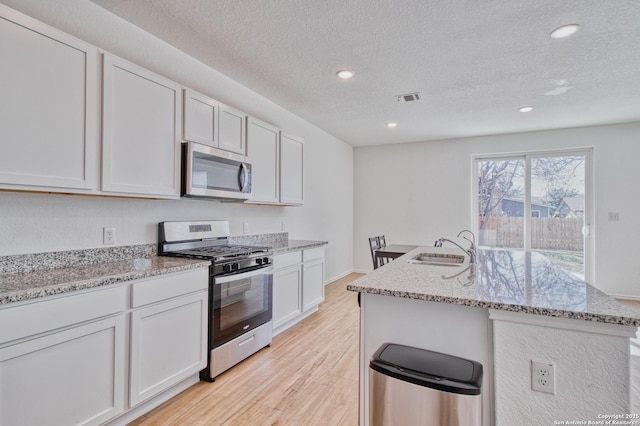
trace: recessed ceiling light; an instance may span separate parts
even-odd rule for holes
[[[573,34],[578,30],[580,26],[577,24],[567,24],[555,29],[551,32],[550,36],[557,39],[567,37]]]
[[[522,112],[524,113],[529,112],[533,110],[533,107],[529,106],[527,106],[525,107],[519,108],[518,112]]]
[[[355,74],[355,72],[348,70],[341,70],[336,73],[336,74],[339,78],[344,79],[348,79],[352,78]]]
[[[386,126],[390,128],[394,128],[397,127],[398,123],[396,122],[390,122],[386,123]]]

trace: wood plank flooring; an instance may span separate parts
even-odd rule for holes
[[[271,347],[262,350],[217,378],[214,383],[200,382],[130,424],[137,426],[176,425],[304,425],[345,425],[354,426],[358,424],[358,366],[359,312],[356,293],[346,291],[346,285],[363,275],[354,273],[325,287],[325,299],[318,312],[274,338]]]
[[[220,376],[212,383],[200,382],[130,424],[140,426],[191,425],[236,425],[240,426],[267,425],[342,425],[355,426],[358,422],[358,340],[359,330],[356,294],[346,291],[346,285],[363,274],[352,274],[325,287],[326,299],[321,305],[319,311],[295,326],[275,337],[271,345]],[[632,401],[634,413],[640,412],[640,342],[637,338],[632,343]],[[640,301],[621,301],[626,305],[640,311]]]

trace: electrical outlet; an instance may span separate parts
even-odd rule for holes
[[[286,226],[284,221],[281,221],[281,231],[286,231]]]
[[[111,245],[115,244],[116,240],[116,228],[110,227],[104,227],[103,230],[103,245]]]
[[[555,365],[550,363],[538,362],[531,360],[531,386],[532,390],[547,393],[554,394],[556,393],[555,384]]]
[[[617,212],[609,212],[608,215],[608,220],[611,221],[619,221],[619,213]]]
[[[246,235],[249,231],[249,226],[248,222],[243,222],[243,231]]]

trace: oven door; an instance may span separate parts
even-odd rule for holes
[[[214,277],[211,306],[213,314],[212,326],[210,327],[212,348],[217,347],[244,333],[265,323],[272,320],[272,287],[273,283],[272,266],[267,266],[247,272]]]

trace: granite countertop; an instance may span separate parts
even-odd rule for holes
[[[347,289],[352,291],[493,309],[622,325],[640,326],[640,314],[622,305],[609,296],[558,266],[540,253],[517,251],[479,250],[473,270],[466,269],[468,262],[461,266],[443,266],[423,265],[408,263],[407,260],[419,253],[437,251],[449,254],[460,254],[460,250],[447,248],[420,247],[348,285]],[[443,275],[449,276],[459,274],[446,280]]]
[[[86,289],[133,280],[193,269],[204,268],[211,264],[207,261],[156,256],[146,251],[144,257],[122,258],[122,254],[111,256],[103,251],[91,250],[79,250],[71,252],[45,253],[34,255],[11,256],[12,259],[4,258],[0,265],[6,267],[0,270],[0,306],[15,302],[23,301],[57,294]],[[41,261],[40,266],[27,266],[35,257]],[[96,262],[94,251],[104,256],[101,261]],[[85,257],[84,262],[77,259]],[[43,263],[50,268],[42,267]]]
[[[328,243],[325,241],[303,240],[288,240],[283,242],[277,242],[270,244],[272,248],[275,255],[298,250],[302,250],[322,246]]]

